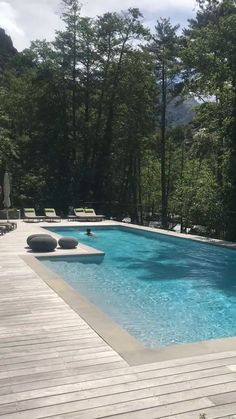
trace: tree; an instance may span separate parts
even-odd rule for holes
[[[171,201],[172,207],[180,213],[185,221],[185,225],[194,224],[199,224],[207,227],[210,234],[214,232],[217,234],[219,223],[222,223],[223,211],[223,207],[218,195],[218,190],[215,176],[209,164],[206,160],[202,161],[195,158],[187,161],[184,166],[182,178],[177,181],[172,203]]]
[[[17,158],[18,149],[17,145],[12,137],[11,131],[10,126],[11,128],[11,122],[9,117],[5,111],[4,106],[4,100],[6,99],[7,93],[3,88],[0,88],[0,172],[5,171],[6,167],[11,168],[13,159]]]
[[[157,124],[160,135],[161,172],[161,189],[162,201],[161,205],[162,221],[163,228],[168,226],[168,201],[167,184],[166,161],[166,142],[167,120],[166,115],[168,102],[174,95],[179,94],[177,87],[181,69],[179,56],[180,48],[180,40],[176,33],[179,27],[180,26],[172,26],[169,19],[160,19],[155,27],[156,33],[152,36],[152,40],[149,49],[153,55],[155,63],[155,71],[160,93],[157,102]]]
[[[216,144],[218,165],[217,172],[217,179],[218,185],[222,192],[225,203],[225,210],[228,214],[229,221],[227,238],[236,239],[236,219],[235,215],[236,207],[236,173],[235,169],[236,163],[236,73],[236,6],[234,0],[202,0],[198,2],[199,8],[196,19],[190,21],[189,27],[185,32],[185,47],[183,53],[183,59],[187,70],[186,74],[188,82],[188,89],[207,102],[207,97],[211,96],[214,104],[205,105],[205,119],[202,125],[210,134],[209,127],[217,133],[217,146]]]
[[[57,59],[60,66],[61,75],[64,83],[66,85],[67,93],[66,107],[65,111],[68,116],[67,126],[68,130],[68,137],[67,139],[70,144],[71,152],[71,182],[70,187],[71,197],[74,197],[74,181],[76,174],[76,166],[78,158],[78,151],[79,147],[78,140],[78,131],[79,127],[78,122],[78,79],[79,71],[78,66],[80,46],[78,35],[80,24],[80,11],[81,7],[78,0],[62,0],[62,5],[63,9],[61,17],[65,25],[65,31],[58,31],[55,41],[53,45],[57,54]],[[72,94],[69,96],[69,91]]]
[[[142,222],[143,218],[143,197],[144,193],[142,186],[143,169],[155,128],[154,111],[154,100],[156,92],[156,87],[152,61],[146,50],[142,51],[132,51],[125,59],[123,65],[122,80],[120,81],[119,92],[117,96],[117,109],[116,114],[117,118],[113,126],[115,141],[112,148],[112,155],[111,162],[114,167],[112,173],[115,178],[119,174],[118,196],[119,201],[128,208],[129,213],[133,222]]]
[[[132,42],[135,40],[141,40],[147,33],[147,32],[139,20],[143,17],[137,8],[133,8],[122,14],[112,14],[109,18],[115,23],[115,27],[113,27],[112,34],[114,38],[112,42],[115,44],[113,58],[113,62],[109,66],[110,56],[110,44],[108,49],[109,57],[109,62],[108,59],[105,70],[107,74],[110,66],[111,67],[111,71],[109,75],[109,85],[108,89],[109,94],[106,99],[106,104],[104,126],[101,141],[101,145],[97,159],[94,190],[97,191],[95,195],[97,199],[103,199],[105,196],[105,185],[106,179],[109,174],[110,161],[112,146],[114,139],[114,132],[113,127],[115,116],[117,97],[119,93],[119,88],[123,67],[123,63],[128,54],[132,52]],[[112,41],[109,35],[109,43]]]

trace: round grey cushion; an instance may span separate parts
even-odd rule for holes
[[[54,250],[57,246],[57,242],[54,238],[49,235],[50,236],[45,236],[41,235],[43,236],[38,236],[31,238],[31,240],[29,242],[29,247],[35,252],[50,252]]]
[[[67,249],[71,249],[75,248],[78,244],[78,240],[76,238],[72,237],[63,237],[59,239],[58,243],[61,248]]]
[[[29,247],[29,242],[30,242],[32,238],[37,237],[51,237],[50,235],[45,233],[46,234],[41,233],[43,234],[33,234],[27,237],[27,243]]]

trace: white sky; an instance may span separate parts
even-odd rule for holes
[[[60,7],[60,0],[0,0],[0,27],[4,28],[12,38],[14,45],[19,51],[29,46],[31,40],[42,39],[52,40],[54,37],[54,30],[63,27],[59,17]],[[161,17],[170,17],[173,23],[178,23],[182,26],[186,25],[187,19],[192,17],[195,13],[196,8],[196,4],[195,0],[83,0],[82,15],[92,16],[100,15],[108,11],[117,11],[126,10],[130,7],[138,7],[144,16],[145,22],[149,27],[153,27],[157,19]]]

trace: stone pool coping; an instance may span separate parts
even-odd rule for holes
[[[112,320],[96,306],[88,301],[85,297],[71,287],[59,276],[44,266],[35,256],[42,258],[45,257],[78,256],[95,256],[103,253],[92,248],[88,248],[86,253],[68,252],[68,253],[32,254],[21,255],[21,258],[46,282],[48,286],[54,290],[69,306],[85,320],[92,329],[118,353],[122,356],[129,365],[136,365],[185,357],[191,355],[192,356],[234,350],[236,346],[236,337],[208,340],[195,343],[174,345],[166,347],[157,347],[154,349],[147,349],[143,345],[120,326]],[[191,236],[184,234],[146,227],[114,222],[110,223],[98,224],[100,225],[89,224],[95,227],[102,227],[121,226],[126,228],[146,231],[198,241],[205,243],[236,249],[236,244],[214,239],[196,236]],[[87,223],[82,225],[76,225],[73,227],[86,227]],[[66,223],[63,227],[69,227]],[[43,227],[48,227],[44,224]]]

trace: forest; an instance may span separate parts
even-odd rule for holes
[[[144,224],[152,220],[161,220],[162,228],[170,228],[173,223],[180,222],[183,230],[193,224],[204,226],[209,235],[236,241],[236,0],[199,0],[195,17],[189,21],[186,28],[180,28],[165,17],[156,21],[155,29],[148,28],[140,11],[135,7],[119,13],[112,12],[93,18],[81,16],[81,6],[78,0],[63,0],[61,10],[64,30],[55,32],[54,42],[35,40],[28,49],[18,53],[4,29],[0,29],[0,185],[6,169],[11,173],[11,197],[14,208],[34,207],[39,210],[44,207],[54,207],[59,214],[66,215],[70,206],[92,206],[100,213],[119,219],[130,215],[132,222]]]

